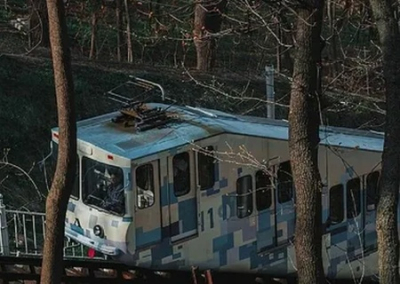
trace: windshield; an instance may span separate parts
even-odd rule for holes
[[[74,184],[71,194],[71,197],[75,199],[79,199],[79,156],[77,156],[77,161],[75,177]],[[52,150],[51,169],[51,176],[53,176],[55,172],[57,162],[58,152],[58,145],[56,142],[52,141]]]
[[[122,168],[110,165],[93,160],[87,157],[82,157],[82,198],[84,203],[88,205],[93,205],[114,213],[118,215],[123,215],[125,211],[124,181]]]

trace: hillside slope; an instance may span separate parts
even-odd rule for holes
[[[42,193],[46,195],[46,186],[44,176],[38,163],[49,153],[50,129],[57,124],[56,105],[51,60],[44,58],[3,55],[0,59],[0,148],[9,162],[14,164],[28,172]],[[178,103],[216,108],[236,113],[251,113],[255,115],[265,115],[265,108],[259,101],[234,99],[214,92],[209,88],[197,85],[184,71],[166,67],[134,66],[128,64],[106,63],[93,63],[86,61],[73,63],[73,73],[75,89],[78,120],[114,110],[118,107],[103,96],[104,92],[126,81],[131,74],[160,83],[164,86],[168,96],[176,99]],[[6,202],[10,204],[11,198],[13,207],[26,206],[33,209],[39,209],[43,203],[31,182],[27,178],[22,176],[20,171],[16,171],[9,166],[0,170],[1,191],[6,197]],[[242,90],[247,86],[245,96],[264,97],[265,89],[264,77],[252,75],[252,79],[237,75],[233,73],[220,75],[215,74],[203,75],[193,73],[196,78],[210,84],[215,84],[215,80],[224,84],[221,89],[233,95],[229,90]],[[278,88],[285,90],[285,86],[277,82]],[[287,90],[281,93],[287,94]]]

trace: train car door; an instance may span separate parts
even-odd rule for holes
[[[193,151],[183,151],[177,153],[173,156],[168,157],[168,167],[169,191],[168,189],[169,197],[170,234],[171,242],[174,242],[197,234],[198,221],[197,220],[197,203],[195,181],[195,170],[194,155]]]
[[[368,252],[377,251],[377,245],[376,220],[376,211],[378,191],[378,183],[380,176],[380,171],[375,171],[368,174],[364,179],[364,195],[365,205],[364,209],[365,223],[365,229],[363,230],[364,236],[364,251]]]
[[[134,215],[135,225],[135,236],[136,248],[143,248],[161,241],[161,224],[160,201],[160,192],[159,169],[159,160],[155,160],[150,162],[142,164],[133,169],[133,179],[135,182],[134,186],[135,204],[135,211]]]
[[[326,225],[326,235],[327,233],[326,242],[326,246],[330,260],[338,260],[345,261],[347,256],[347,223],[345,217],[345,189],[343,184],[335,180],[331,182],[333,183],[338,182],[329,188],[329,211],[327,220]],[[338,267],[340,261],[331,261],[328,270],[328,277],[335,277],[337,273]]]
[[[361,191],[362,179],[358,176],[356,176],[346,181],[346,202],[347,232],[347,252],[349,259],[354,258],[362,254],[363,250],[363,236],[362,231],[364,227],[364,220],[363,215],[364,209]]]
[[[276,245],[281,245],[285,244],[289,241],[294,237],[295,229],[295,216],[294,185],[291,170],[290,161],[285,161],[275,166],[276,176],[275,185],[275,202],[276,216],[275,223],[276,233]]]
[[[261,253],[274,246],[275,244],[276,233],[275,226],[275,203],[274,201],[275,193],[272,186],[273,182],[273,173],[268,171],[258,170],[255,175],[256,202],[257,218],[257,251]]]
[[[220,191],[220,189],[214,189],[219,179],[219,165],[213,155],[214,147],[212,146],[207,146],[198,151],[197,150],[196,161],[196,185],[198,189],[199,203],[199,208],[198,221],[200,233],[204,234],[204,233],[208,234],[211,230],[215,228],[215,222],[219,212],[215,210],[221,205],[219,198],[215,198]],[[232,207],[229,207],[229,209],[225,208],[221,212],[225,221],[231,213]],[[232,198],[228,196],[227,200],[232,200]]]

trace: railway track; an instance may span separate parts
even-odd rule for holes
[[[123,264],[110,261],[99,260],[65,259],[62,264],[64,267],[63,283],[146,283],[164,283],[169,282],[170,278],[164,277],[155,273],[141,269],[134,269]],[[38,257],[0,257],[0,284],[17,283],[31,284],[40,282],[40,272],[42,259]]]
[[[277,281],[258,278],[254,275],[247,275],[227,273],[212,273],[209,270],[202,274],[195,269],[191,272],[170,272],[166,273],[156,272],[139,268],[133,268],[117,262],[101,260],[75,259],[64,259],[63,264],[64,272],[62,284],[71,283],[77,284],[78,283],[101,283],[162,284],[182,284],[214,284],[236,282],[252,284],[252,283],[275,284],[288,282]],[[29,284],[40,283],[40,272],[42,259],[39,257],[10,257],[0,256],[0,284],[14,284],[18,283]]]

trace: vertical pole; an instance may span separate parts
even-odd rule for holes
[[[265,66],[266,80],[266,89],[267,109],[267,117],[270,118],[275,119],[275,102],[274,81],[274,68],[271,64],[271,66]]]
[[[193,284],[198,284],[197,277],[197,269],[199,268],[192,266],[192,276]]]
[[[9,251],[9,239],[7,222],[6,215],[6,208],[3,202],[3,197],[1,193],[0,196],[0,226],[1,244],[0,242],[1,247],[1,251],[3,256],[8,256],[10,252]]]
[[[205,275],[206,273],[205,277],[206,275],[206,283],[209,284],[213,284],[213,282],[212,275],[210,270],[206,270]]]

